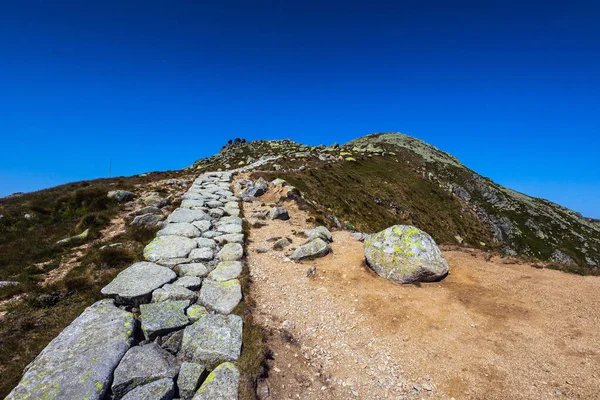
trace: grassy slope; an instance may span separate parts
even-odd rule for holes
[[[0,397],[5,397],[18,381],[25,366],[59,333],[88,306],[100,298],[100,289],[109,282],[121,270],[142,257],[143,246],[154,237],[154,231],[131,227],[124,233],[112,239],[111,243],[124,243],[123,248],[99,250],[100,245],[92,245],[79,260],[79,265],[67,274],[64,279],[45,287],[37,284],[43,275],[59,265],[61,261],[72,255],[72,247],[93,241],[111,218],[121,212],[120,206],[106,198],[107,191],[114,189],[133,189],[135,184],[144,184],[160,179],[180,176],[180,171],[125,178],[96,180],[69,184],[13,198],[0,199],[0,213],[4,215],[0,220],[0,280],[20,280],[21,285],[0,289],[0,301],[22,293],[23,298],[8,305],[0,327]],[[62,247],[55,246],[55,242],[68,236],[79,233],[89,227],[92,234],[85,241]],[[28,212],[32,217],[29,221],[22,216]],[[34,263],[44,263],[43,267],[35,267]]]

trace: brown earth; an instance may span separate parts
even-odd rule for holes
[[[303,263],[292,263],[285,255],[305,241],[295,233],[312,227],[306,220],[310,217],[289,200],[284,202],[292,218],[288,221],[269,221],[267,226],[250,230],[247,259],[254,282],[250,292],[258,305],[254,318],[271,332],[268,345],[273,352],[267,383],[270,389],[270,399],[395,399],[416,397],[430,399],[599,399],[600,392],[600,278],[579,276],[548,269],[537,269],[524,262],[511,263],[483,252],[465,249],[443,252],[450,265],[450,274],[441,282],[416,285],[397,285],[377,276],[365,265],[362,244],[345,231],[334,232],[333,253],[323,258]],[[252,222],[252,211],[270,209],[284,193],[280,190],[268,193],[253,203],[244,203],[244,215]],[[292,245],[283,251],[276,251],[267,239],[278,236],[291,238]],[[306,269],[316,266],[316,277],[306,277]],[[266,254],[257,252],[259,248],[270,249]]]

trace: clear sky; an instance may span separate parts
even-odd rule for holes
[[[553,200],[588,215],[600,219],[600,2],[596,1],[327,1],[73,1],[17,1],[0,3],[0,196],[16,191],[29,191],[71,181],[107,176],[110,157],[114,176],[186,167],[199,158],[215,154],[229,138],[264,139],[290,138],[308,144],[343,142],[372,132],[398,131],[417,137],[455,155],[470,168],[516,190]]]

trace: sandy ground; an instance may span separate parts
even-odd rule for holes
[[[443,399],[600,399],[600,278],[583,277],[545,269],[536,269],[527,264],[506,264],[505,260],[495,257],[486,262],[486,253],[464,250],[443,252],[450,265],[450,275],[441,282],[416,285],[397,285],[378,277],[364,263],[363,244],[344,231],[334,232],[333,253],[323,258],[303,263],[290,262],[284,255],[305,241],[292,233],[314,227],[306,222],[308,215],[296,207],[295,202],[285,201],[291,221],[269,221],[267,226],[250,230],[247,260],[254,280],[251,292],[259,307],[254,319],[272,331],[268,344],[274,353],[269,376],[270,399],[393,399],[410,398]],[[244,214],[252,222],[251,211],[270,209],[279,199],[279,194],[271,191],[258,201],[244,204]],[[294,242],[287,250],[275,251],[267,239],[278,236],[287,237]],[[314,278],[306,277],[306,269],[316,265],[317,273]],[[260,248],[270,249],[267,253],[256,252]]]

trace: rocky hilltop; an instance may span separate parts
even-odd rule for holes
[[[502,186],[466,167],[457,158],[418,139],[398,133],[383,133],[364,136],[342,145],[321,146],[309,146],[286,140],[248,142],[242,139],[231,140],[218,154],[197,161],[191,168],[202,170],[242,168],[252,165],[255,176],[286,179],[299,189],[303,201],[318,222],[370,233],[375,232],[395,224],[415,225],[429,233],[439,243],[493,249],[506,255],[519,256],[547,262],[552,267],[582,274],[597,274],[600,261],[600,225],[594,220],[547,200],[531,197]]]

